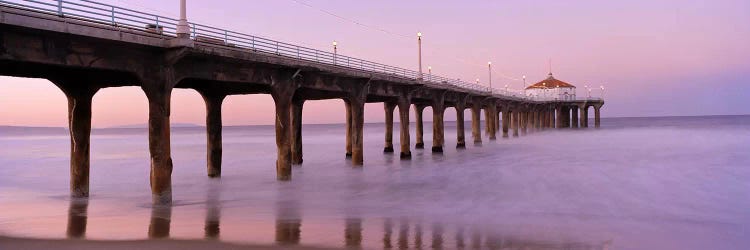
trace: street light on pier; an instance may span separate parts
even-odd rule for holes
[[[423,78],[422,65],[422,56],[421,49],[422,33],[420,32],[417,33],[418,39],[418,57],[419,75],[419,80],[422,80]]]
[[[333,57],[333,64],[336,65],[337,53],[337,41],[334,40],[332,43],[333,47],[334,54]]]
[[[490,62],[492,61],[488,62],[488,66],[489,80],[488,80],[490,91],[492,91],[492,62]]]
[[[523,80],[523,85],[524,83],[523,88],[526,89],[526,84],[527,86],[526,81],[526,76],[524,75],[522,76]]]
[[[190,34],[189,25],[186,16],[186,0],[181,0],[180,3],[180,18],[177,25],[176,29],[176,33],[178,38],[189,38]]]
[[[601,87],[600,85],[601,93],[600,98],[603,100],[604,93],[605,89],[603,85]]]

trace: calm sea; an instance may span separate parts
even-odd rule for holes
[[[0,128],[0,235],[34,238],[140,239],[163,237],[178,239],[217,239],[228,242],[262,244],[294,244],[328,247],[360,246],[367,249],[396,248],[435,248],[592,249],[750,249],[750,116],[716,116],[708,117],[630,118],[603,119],[602,129],[570,130],[550,130],[516,138],[485,141],[482,146],[468,145],[466,150],[455,150],[455,125],[446,123],[446,153],[439,155],[413,148],[413,160],[401,161],[397,154],[382,154],[384,127],[381,123],[365,125],[365,167],[353,168],[344,156],[344,125],[307,125],[303,126],[304,164],[293,168],[292,182],[275,181],[275,143],[273,126],[225,127],[224,134],[223,178],[207,179],[204,128],[175,128],[172,133],[174,207],[151,207],[147,134],[146,129],[100,129],[93,132],[91,147],[91,197],[88,203],[68,199],[69,138],[64,128]],[[426,147],[430,148],[431,134],[425,131]]]

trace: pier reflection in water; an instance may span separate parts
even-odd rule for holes
[[[274,241],[280,245],[308,245],[339,248],[374,248],[397,249],[420,249],[424,248],[441,249],[609,249],[612,244],[610,240],[603,240],[584,242],[573,242],[522,238],[493,233],[492,230],[484,230],[478,227],[467,225],[450,226],[440,222],[425,222],[420,219],[397,218],[371,219],[380,223],[367,223],[361,218],[341,218],[342,223],[329,222],[328,225],[343,225],[343,230],[330,230],[343,232],[343,237],[334,233],[313,234],[317,236],[324,235],[329,239],[315,239],[326,243],[308,244],[303,238],[303,220],[297,202],[290,199],[277,203],[275,226],[266,229],[274,232]],[[88,216],[87,211],[90,202],[86,199],[72,199],[69,203],[69,208],[66,233],[68,238],[77,239],[86,237]],[[151,206],[150,221],[148,228],[148,237],[152,239],[163,239],[171,237],[173,206]],[[204,224],[204,238],[208,240],[218,240],[223,232],[220,228],[222,204],[217,195],[215,199],[207,200]],[[393,240],[394,226],[398,230],[395,246]],[[251,228],[257,225],[243,225],[238,228]],[[257,242],[240,242],[238,243],[257,244]],[[199,235],[186,239],[199,239]],[[454,235],[452,239],[445,235]],[[471,228],[467,234],[467,227]]]

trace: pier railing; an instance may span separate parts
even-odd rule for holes
[[[421,74],[417,71],[370,61],[296,45],[210,26],[190,22],[190,37],[196,42],[251,50],[257,52],[270,54],[330,65],[419,81],[425,84],[437,86],[447,86],[490,94],[501,97],[534,101],[542,101],[512,92],[495,89],[457,79],[430,74]],[[176,37],[178,19],[120,7],[88,0],[0,0],[1,5],[32,10],[62,17],[73,18],[121,28],[149,32],[168,37]]]

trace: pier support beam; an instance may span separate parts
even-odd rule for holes
[[[525,110],[521,112],[521,135],[526,135],[528,131],[527,129],[528,125],[528,118],[529,114],[527,110]]]
[[[555,127],[559,129],[562,128],[563,128],[563,108],[559,106],[558,106],[556,107],[555,108],[555,115],[556,119],[555,120]]]
[[[423,117],[422,115],[424,110],[426,106],[417,104],[415,104],[415,108],[416,128],[416,141],[415,148],[418,149],[424,149],[423,132],[424,128],[423,127]]]
[[[400,159],[411,159],[410,142],[410,132],[409,128],[410,124],[410,119],[409,115],[410,109],[410,102],[409,98],[401,97],[397,103],[399,111],[400,125],[400,140],[401,148]]]
[[[438,93],[433,99],[432,109],[433,111],[433,140],[432,153],[442,153],[444,144],[444,109],[445,111],[444,93]]]
[[[396,103],[392,102],[384,102],[385,120],[385,137],[384,148],[383,153],[394,153],[393,142],[393,115],[396,107]]]
[[[68,123],[70,138],[70,196],[77,198],[89,196],[90,149],[92,101],[93,97],[100,88],[92,86],[92,83],[75,79],[66,79],[62,80],[51,80],[65,93],[68,103]]]
[[[585,104],[580,106],[579,105],[580,121],[580,127],[583,128],[588,128],[588,108]]]
[[[508,138],[509,136],[509,128],[511,117],[510,111],[509,107],[503,105],[502,110],[502,117],[503,115],[502,122],[502,137],[504,138]]]
[[[199,91],[204,100],[206,107],[206,120],[207,142],[207,175],[212,178],[221,177],[222,153],[222,103],[226,96],[223,94],[215,94]]]
[[[298,81],[294,78],[298,75],[289,71],[280,70],[271,74],[271,95],[275,104],[275,127],[277,151],[277,159],[276,164],[277,180],[284,181],[291,180],[292,174],[291,168],[292,142],[292,120],[293,98],[298,86]]]
[[[481,123],[480,119],[481,105],[477,100],[473,100],[472,103],[471,111],[472,115],[472,135],[474,143],[475,144],[480,144],[482,143],[481,134]]]
[[[512,121],[513,137],[519,137],[519,133],[520,117],[520,112],[518,109],[514,109],[511,114],[512,114]]]
[[[351,135],[352,155],[351,159],[354,166],[363,166],[363,139],[364,117],[364,106],[366,102],[367,92],[368,94],[369,83],[361,85],[357,86],[351,91],[349,98],[348,97],[351,110]]]
[[[302,118],[303,108],[305,100],[300,98],[299,100],[295,98],[292,102],[291,121],[292,138],[291,143],[291,154],[292,156],[291,163],[295,165],[301,165],[303,162],[303,155],[302,132]]]
[[[486,119],[490,122],[488,123],[489,133],[489,139],[492,140],[496,140],[497,126],[496,121],[497,123],[497,107],[495,103],[490,103],[490,104],[487,108],[489,116]]]
[[[150,176],[150,180],[153,202],[155,204],[171,204],[172,200],[171,183],[171,175],[173,167],[171,156],[170,125],[170,114],[171,106],[170,102],[172,89],[174,83],[166,82],[165,76],[155,76],[153,77],[143,77],[142,87],[148,99],[149,105],[149,147],[151,167]]]
[[[465,137],[464,118],[465,102],[461,101],[458,101],[454,107],[456,111],[456,121],[457,141],[456,148],[461,149],[466,148]]]
[[[595,111],[595,128],[600,128],[601,122],[600,110],[601,106],[599,105],[595,106],[594,105]]]
[[[571,125],[574,128],[578,128],[579,126],[579,122],[578,107],[576,106],[572,106],[571,109],[572,118]]]
[[[349,101],[350,100],[344,99],[346,113],[345,122],[346,135],[345,142],[346,140],[345,147],[345,155],[347,159],[350,159],[352,155],[352,143],[351,139],[352,129],[351,123],[352,125],[352,118],[351,105]]]

